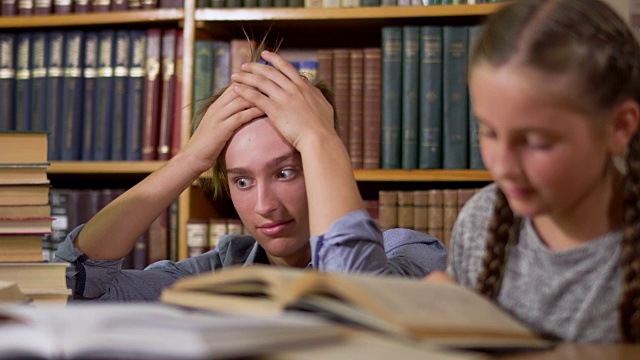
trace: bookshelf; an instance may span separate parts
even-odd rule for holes
[[[182,145],[188,141],[190,126],[193,77],[193,62],[194,44],[197,38],[202,36],[225,40],[244,37],[243,29],[256,36],[269,29],[274,36],[283,38],[287,47],[300,47],[313,48],[343,46],[380,46],[380,29],[384,26],[396,25],[447,24],[476,24],[485,16],[497,10],[502,4],[455,5],[391,7],[331,8],[267,8],[233,9],[195,8],[196,0],[185,0],[184,9],[163,9],[102,13],[0,17],[0,31],[39,31],[57,28],[64,30],[94,28],[128,28],[160,26],[171,26],[183,29],[184,63],[181,96],[183,106],[180,122]],[[491,181],[490,175],[485,170],[355,170],[356,181],[375,187],[385,183],[426,183],[474,183]],[[73,162],[53,161],[48,171],[55,176],[119,178],[149,174],[163,165],[164,161],[117,161]],[[214,216],[218,213],[214,205],[208,203],[196,186],[191,186],[179,198],[179,233],[178,252],[179,258],[187,257],[186,234],[186,224],[191,217]]]

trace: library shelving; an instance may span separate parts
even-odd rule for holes
[[[439,24],[477,24],[487,15],[497,10],[502,4],[453,5],[393,7],[327,8],[242,8],[232,9],[196,8],[194,0],[185,0],[183,9],[162,9],[101,13],[0,17],[0,31],[45,31],[49,29],[120,28],[147,26],[174,26],[182,29],[184,47],[181,97],[183,106],[181,114],[181,145],[188,141],[192,110],[192,99],[194,48],[195,41],[201,36],[225,40],[244,38],[245,31],[258,38],[267,30],[284,41],[285,47],[322,48],[345,46],[380,46],[381,27],[388,26]],[[356,180],[369,186],[381,186],[385,184],[422,183],[427,187],[435,183],[456,186],[466,183],[485,183],[492,180],[486,170],[371,170],[357,169],[355,173]],[[160,161],[139,161],[73,162],[53,161],[49,170],[50,175],[79,177],[85,175],[113,178],[151,173],[166,162]],[[211,204],[205,199],[196,186],[191,186],[179,197],[179,259],[187,256],[186,225],[189,218],[214,217],[219,216],[215,204]]]

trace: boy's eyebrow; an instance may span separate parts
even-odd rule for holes
[[[292,158],[298,154],[298,152],[294,150],[292,150],[292,151],[285,154],[277,157],[269,161],[265,164],[265,167],[269,168],[270,167],[274,167],[287,160]],[[233,168],[227,168],[226,171],[228,173],[240,174],[246,172],[245,168],[240,167],[237,167]]]

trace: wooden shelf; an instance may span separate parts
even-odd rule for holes
[[[5,17],[0,17],[0,28],[30,28],[61,27],[90,26],[114,24],[147,24],[154,27],[156,23],[181,23],[184,19],[184,9],[158,9],[154,10],[126,11],[120,12],[97,13],[54,15],[19,16]]]
[[[456,181],[492,181],[491,177],[488,171],[484,170],[394,170],[364,170],[360,169],[354,171],[355,176],[357,181],[374,181],[397,182],[437,182],[441,181],[445,182]]]
[[[111,175],[119,174],[123,175],[128,174],[147,174],[152,172],[164,165],[167,161],[106,161],[102,162],[76,161],[71,161],[67,162],[62,161],[58,162],[52,162],[47,171],[50,174],[113,174]]]
[[[324,20],[331,21],[363,19],[371,20],[397,18],[451,17],[456,16],[483,16],[494,12],[504,4],[496,3],[490,4],[460,5],[416,6],[374,7],[339,8],[244,8],[222,9],[215,8],[195,9],[195,21],[263,21],[272,20],[276,21],[287,20]]]

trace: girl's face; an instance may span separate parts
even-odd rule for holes
[[[301,158],[299,153],[283,138],[268,118],[261,118],[250,123],[238,130],[228,144],[225,155],[226,168],[231,198],[240,218],[268,255],[272,263],[296,266],[305,266],[310,262],[309,225],[307,199]]]
[[[480,147],[484,163],[494,179],[506,195],[509,205],[515,213],[531,217],[544,214],[556,216],[576,215],[587,209],[602,192],[611,157],[607,144],[608,133],[605,126],[596,127],[595,121],[564,100],[558,88],[571,88],[550,76],[544,77],[514,65],[505,65],[497,68],[486,64],[481,64],[471,69],[470,88],[475,113],[479,122]]]

